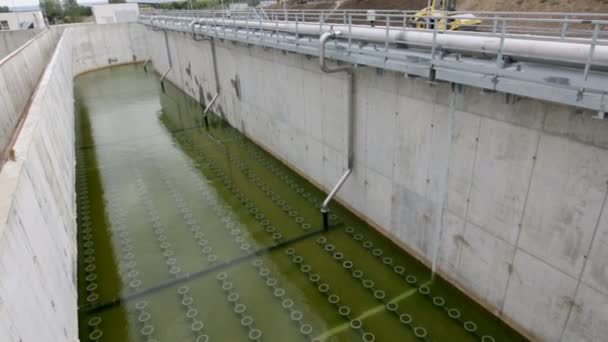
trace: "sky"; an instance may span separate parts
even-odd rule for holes
[[[39,0],[0,0],[0,6],[7,6],[11,8],[23,9],[30,10],[34,7],[38,7],[39,3]],[[76,0],[81,4],[89,4],[93,3],[96,4],[103,3],[107,3],[107,0]],[[167,2],[172,0],[139,0],[139,2]],[[126,0],[126,2],[138,2],[138,0]],[[64,0],[57,0],[62,1]],[[174,0],[179,1],[181,0]]]
[[[0,6],[19,7],[25,7],[36,6],[39,4],[39,0],[0,0]],[[99,1],[85,0],[78,0],[79,3],[101,2],[108,2],[103,0]]]

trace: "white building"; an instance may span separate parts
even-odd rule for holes
[[[0,13],[0,30],[10,30],[33,29],[40,29],[46,27],[46,24],[43,17],[42,12],[38,10],[39,11],[30,11],[16,12]]]
[[[109,4],[93,5],[92,10],[95,21],[98,24],[103,24],[127,22],[132,22],[137,21],[139,14],[139,8],[137,3],[121,3],[119,4]]]

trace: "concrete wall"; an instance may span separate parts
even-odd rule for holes
[[[39,34],[36,39],[30,40],[27,44],[0,60],[0,156],[5,151],[13,132],[23,113],[42,73],[52,53],[58,39],[58,35],[53,31],[47,30]],[[20,36],[22,31],[14,31]],[[2,163],[2,158],[0,158],[0,166]]]
[[[482,94],[479,89],[441,84],[433,86],[423,79],[408,79],[396,73],[382,73],[361,66],[356,72],[355,170],[339,195],[340,199],[425,262],[430,263],[437,249],[438,269],[447,277],[498,315],[529,333],[531,337],[548,341],[603,341],[608,334],[608,216],[605,212],[608,173],[608,122],[591,119],[593,113],[524,98],[510,99],[503,94]],[[219,109],[229,122],[326,189],[332,187],[345,168],[347,83],[343,74],[322,74],[317,60],[269,49],[216,42],[221,95]],[[172,64],[168,78],[196,99],[208,98],[216,92],[209,41],[195,42],[187,34],[168,32],[168,56],[163,32],[148,30],[148,45],[156,69],[162,74]]]
[[[74,26],[73,45],[73,62],[75,75],[92,69],[137,61],[143,61],[148,57],[145,30],[141,25],[134,23],[120,23],[122,24],[102,25],[87,24]]]
[[[21,12],[12,12],[0,13],[0,21],[6,21],[9,30],[22,30],[30,28],[35,29],[42,29],[46,27],[43,15],[41,11],[23,11]]]
[[[9,54],[15,50],[20,47],[33,37],[41,31],[38,30],[18,30],[14,31],[0,31],[0,61]]]
[[[136,3],[124,3],[120,4],[104,4],[92,6],[92,10],[95,21],[98,24],[110,24],[115,23],[136,22],[139,15],[139,5]]]
[[[77,341],[77,326],[75,187],[72,66],[71,55],[71,39],[64,37],[60,41],[55,54],[41,80],[20,133],[14,145],[15,160],[6,162],[0,173],[0,272],[0,341]],[[29,63],[41,57],[36,48],[23,64],[10,65],[11,75],[5,72],[7,64],[0,66],[4,81],[9,77],[25,76]],[[35,83],[38,78],[26,80]],[[12,84],[21,82],[12,78]],[[2,90],[0,95],[5,96],[6,92]]]
[[[145,58],[147,54],[143,27],[135,24],[106,25],[103,29],[96,25],[68,25],[46,33],[9,60],[0,65],[0,126],[5,129],[0,136],[6,142],[4,132],[11,131],[32,93],[37,86],[22,127],[13,146],[15,160],[7,161],[0,172],[0,341],[78,341],[78,329],[76,274],[76,227],[73,81],[74,75],[94,69]],[[47,47],[52,52],[56,38],[62,35],[54,55],[39,83],[35,71],[44,68],[49,59],[44,52]]]

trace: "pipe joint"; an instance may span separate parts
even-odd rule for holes
[[[326,45],[329,41],[337,38],[337,37],[342,35],[342,31],[334,31],[332,27],[329,31],[322,33],[319,39],[320,45],[319,63],[322,70],[327,73],[344,72],[348,72],[348,73],[352,72],[353,65],[342,66],[340,67],[330,67],[326,65]]]

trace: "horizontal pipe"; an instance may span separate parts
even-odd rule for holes
[[[297,22],[297,33],[301,35],[317,35],[323,31],[336,31],[349,32],[352,39],[383,43],[388,39],[389,43],[401,43],[415,46],[426,47],[439,46],[443,49],[493,55],[497,55],[500,51],[501,41],[501,36],[483,36],[477,33],[447,32],[438,33],[434,44],[433,32],[429,30],[394,28],[387,29],[381,26],[372,27],[359,25],[351,25],[350,30],[348,25],[304,22]],[[578,42],[549,41],[537,40],[540,37],[509,34],[504,41],[502,54],[507,56],[556,62],[561,63],[566,62],[584,65],[587,61],[590,53],[590,40],[582,39]],[[288,21],[275,21],[232,19],[221,24],[230,27],[270,30],[296,33],[296,23]],[[593,55],[593,65],[608,66],[608,45],[597,45]],[[189,24],[194,18],[161,16],[153,19],[157,24],[165,20],[186,20],[185,25]],[[211,18],[196,18],[197,25],[213,25],[215,21]]]

